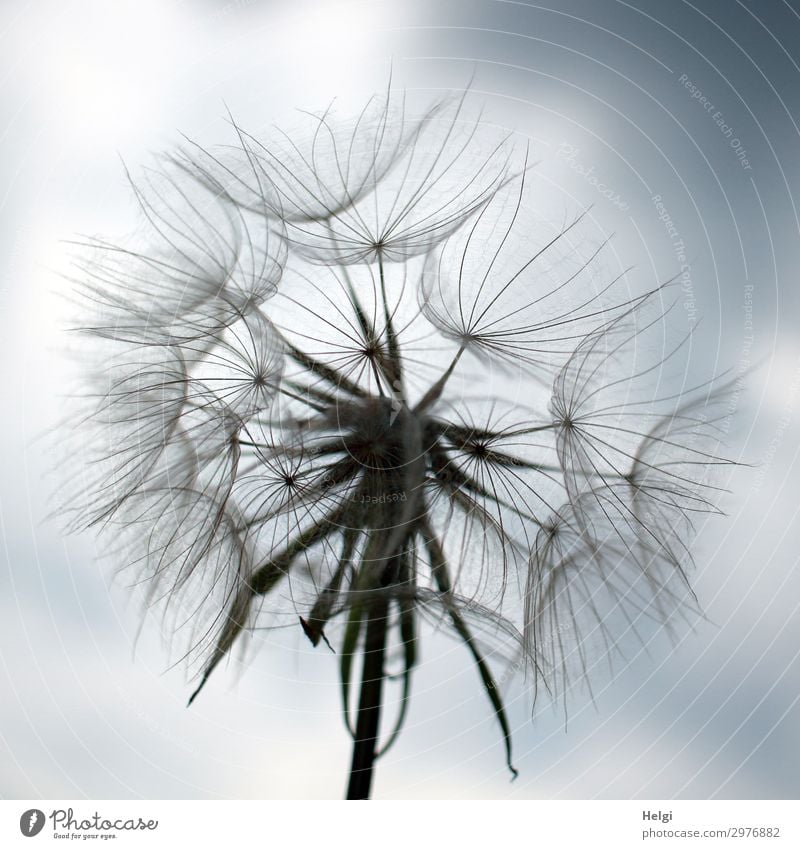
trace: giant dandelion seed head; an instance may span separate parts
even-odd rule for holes
[[[97,527],[109,542],[109,551],[163,612],[181,656],[200,666],[200,688],[244,632],[286,624],[301,628],[315,646],[324,640],[339,651],[346,717],[351,723],[352,656],[378,636],[397,658],[405,705],[422,619],[446,623],[472,654],[510,753],[509,730],[494,674],[484,655],[490,646],[517,665],[522,658],[537,688],[563,693],[572,680],[590,675],[647,621],[668,622],[692,599],[686,579],[692,530],[699,515],[713,511],[717,493],[712,477],[727,387],[687,383],[682,364],[688,339],[668,342],[669,287],[635,294],[621,278],[602,274],[602,243],[584,244],[582,214],[554,226],[535,211],[527,151],[470,114],[464,96],[444,99],[413,115],[402,93],[391,88],[345,119],[333,108],[304,115],[302,129],[255,136],[234,124],[235,144],[208,150],[189,142],[131,184],[143,218],[140,233],[123,245],[93,239],[79,256],[81,331],[93,348],[76,436],[85,450],[72,509],[74,525]]]

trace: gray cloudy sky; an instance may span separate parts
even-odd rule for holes
[[[339,797],[350,750],[340,715],[336,663],[295,632],[272,636],[240,676],[224,671],[189,711],[184,670],[169,668],[153,622],[133,650],[139,612],[95,558],[91,537],[65,537],[47,517],[50,486],[43,433],[57,421],[66,372],[60,327],[64,239],[79,233],[122,233],[134,219],[120,160],[137,165],[184,133],[209,144],[226,140],[225,108],[255,132],[299,107],[318,107],[337,94],[347,103],[384,86],[391,66],[399,83],[426,91],[463,86],[472,75],[490,119],[530,138],[547,205],[562,212],[591,204],[596,225],[615,234],[614,252],[646,282],[668,279],[690,263],[683,305],[687,323],[701,316],[693,362],[698,374],[729,369],[745,375],[729,451],[757,467],[736,472],[723,505],[730,516],[704,523],[698,540],[695,588],[708,617],[674,647],[655,639],[590,700],[576,696],[566,730],[560,713],[543,709],[533,721],[521,681],[508,689],[520,778],[509,785],[494,721],[464,650],[441,635],[426,642],[407,728],[376,776],[377,797],[624,798],[796,798],[800,792],[796,755],[800,700],[798,400],[800,381],[799,193],[800,183],[800,10],[795,2],[561,1],[539,4],[501,0],[257,2],[12,2],[2,4],[0,100],[0,304],[2,422],[0,496],[0,624],[0,795],[7,797]]]

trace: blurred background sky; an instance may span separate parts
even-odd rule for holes
[[[594,696],[572,700],[567,727],[558,710],[538,709],[534,721],[523,681],[506,685],[520,778],[510,785],[493,717],[466,651],[443,635],[424,642],[407,728],[376,774],[376,798],[797,798],[800,793],[797,741],[800,723],[799,394],[800,386],[800,225],[796,206],[800,184],[800,5],[780,0],[725,2],[440,0],[402,2],[321,0],[7,2],[0,12],[0,202],[3,211],[0,238],[0,434],[0,795],[7,798],[200,798],[339,797],[344,788],[350,743],[341,721],[336,661],[295,631],[272,636],[239,675],[234,664],[217,675],[189,711],[185,670],[169,668],[153,622],[134,647],[140,612],[96,558],[92,537],[66,537],[48,515],[51,459],[41,437],[57,420],[66,377],[61,330],[64,248],[58,241],[82,233],[122,234],[135,213],[119,157],[135,167],[185,134],[210,145],[228,140],[225,111],[255,133],[299,108],[321,107],[336,95],[347,101],[384,88],[391,68],[397,83],[432,94],[473,81],[491,119],[530,139],[542,185],[551,187],[553,205],[571,211],[590,204],[598,226],[615,234],[614,250],[647,283],[678,274],[684,249],[691,267],[682,305],[687,325],[702,316],[694,346],[697,374],[730,369],[743,380],[729,431],[729,453],[756,466],[736,472],[723,505],[730,517],[710,520],[699,529],[695,590],[708,617],[673,646],[663,638],[636,652]]]

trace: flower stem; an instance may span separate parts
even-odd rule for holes
[[[364,658],[360,696],[354,742],[353,755],[347,794],[347,800],[369,799],[374,764],[376,757],[382,701],[382,693],[388,618],[388,603],[384,600],[377,600],[369,605],[364,651]]]

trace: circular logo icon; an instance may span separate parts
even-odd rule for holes
[[[20,829],[22,834],[28,837],[32,837],[38,835],[44,827],[45,821],[45,815],[41,810],[33,808],[26,811],[20,816]]]

